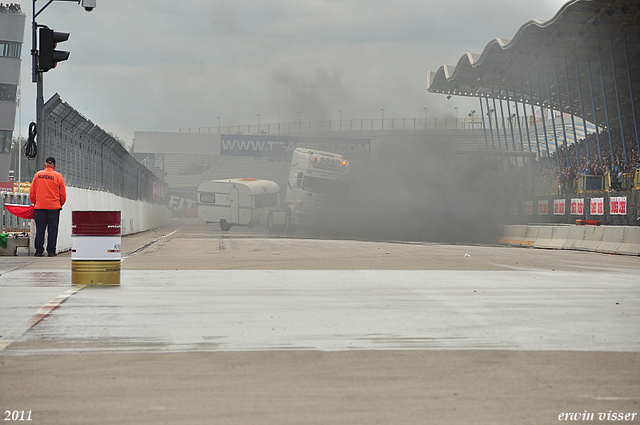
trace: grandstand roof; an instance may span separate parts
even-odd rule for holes
[[[466,53],[455,66],[444,65],[436,72],[428,72],[428,91],[459,96],[487,96],[547,106],[580,116],[581,112],[580,96],[583,102],[585,119],[595,123],[591,99],[594,98],[598,126],[605,126],[605,105],[607,108],[611,127],[620,127],[620,114],[625,126],[633,123],[629,79],[630,74],[637,119],[640,112],[640,2],[636,0],[574,0],[565,4],[552,19],[544,22],[535,20],[525,23],[517,32],[512,40],[496,39],[489,42],[481,54]],[[616,101],[616,84],[621,111],[619,116]],[[603,97],[602,80],[604,80],[606,104]],[[615,63],[615,80],[613,69]]]

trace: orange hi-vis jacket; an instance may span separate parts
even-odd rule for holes
[[[66,189],[64,179],[62,175],[51,167],[48,167],[36,173],[31,186],[29,198],[35,209],[58,210],[62,208],[66,201]]]

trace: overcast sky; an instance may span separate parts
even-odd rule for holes
[[[478,106],[477,100],[447,97],[426,92],[426,73],[446,64],[455,65],[465,52],[480,53],[493,38],[511,39],[522,25],[531,19],[550,20],[566,2],[562,0],[419,0],[195,0],[191,1],[139,0],[97,0],[97,8],[89,13],[73,2],[53,2],[36,20],[55,30],[72,33],[69,40],[57,47],[71,52],[70,59],[44,75],[45,102],[55,93],[90,120],[131,145],[134,131],[177,131],[181,128],[217,126],[219,115],[222,126],[250,124],[270,123],[340,119],[340,108],[344,120],[380,118],[384,107],[384,118],[424,118],[425,106],[430,117],[455,117],[455,105],[461,114]],[[35,84],[30,82],[31,2],[21,2],[27,21],[22,67],[22,136],[26,136],[28,123],[35,120]],[[46,1],[36,2],[39,9]]]

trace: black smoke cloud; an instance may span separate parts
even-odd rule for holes
[[[496,241],[500,225],[505,222],[510,189],[508,179],[504,177],[502,160],[486,156],[457,154],[455,145],[446,140],[421,136],[408,141],[396,142],[388,141],[376,148],[371,160],[362,162],[353,161],[352,178],[349,196],[341,216],[343,237],[374,240],[393,240],[456,243],[491,243]]]

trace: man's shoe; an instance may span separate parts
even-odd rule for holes
[[[57,255],[55,252],[53,253],[48,253],[48,257],[56,257]]]
[[[33,255],[37,257],[42,257],[43,255],[43,253],[41,252],[37,252]]]

